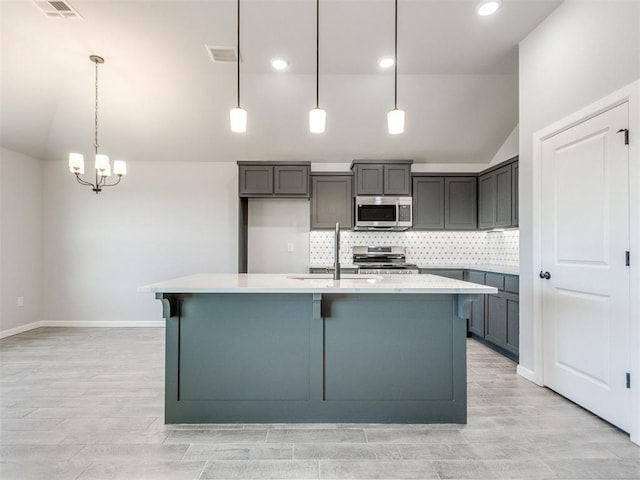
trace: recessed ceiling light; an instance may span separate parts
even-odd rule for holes
[[[502,0],[485,0],[480,3],[477,8],[477,13],[481,16],[487,16],[492,14],[496,12],[500,8],[502,4]]]
[[[272,66],[275,70],[279,70],[280,71],[285,70],[288,66],[289,65],[287,61],[283,59],[276,58],[271,61]]]
[[[394,59],[391,57],[383,57],[378,60],[378,63],[379,67],[384,68],[389,68],[393,66],[394,64]]]

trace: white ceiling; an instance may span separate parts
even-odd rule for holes
[[[357,158],[404,158],[418,162],[455,163],[488,162],[518,122],[517,44],[559,4],[560,0],[504,0],[504,6],[494,17],[479,17],[475,12],[477,0],[399,0],[398,107],[406,111],[406,131],[399,137],[386,134],[386,114],[393,106],[393,72],[381,72],[376,63],[379,57],[393,53],[393,0],[320,0],[320,106],[327,111],[327,130],[322,136],[308,133],[307,111],[315,106],[315,2],[311,0],[241,0],[242,105],[249,113],[248,133],[235,135],[229,131],[228,112],[236,102],[236,64],[213,64],[204,45],[235,46],[236,0],[128,1],[68,0],[83,19],[47,19],[32,0],[1,0],[2,146],[42,159],[65,159],[70,150],[91,156],[93,139],[94,69],[88,55],[97,54],[106,58],[100,69],[100,152],[131,161],[235,161],[241,159],[298,160],[344,162]],[[279,55],[291,62],[287,72],[272,71],[269,61]]]

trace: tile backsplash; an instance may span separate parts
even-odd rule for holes
[[[440,231],[372,232],[341,231],[340,244],[340,263],[345,264],[352,264],[351,246],[359,245],[400,245],[406,248],[408,262],[420,265],[484,265],[519,266],[519,230],[515,230],[454,232]],[[334,232],[312,230],[310,234],[310,265],[315,266],[330,265],[333,261]]]

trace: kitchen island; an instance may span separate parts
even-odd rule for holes
[[[239,274],[199,274],[140,287],[140,291],[153,293],[162,301],[166,332],[165,423],[268,423],[285,422],[466,423],[466,324],[470,295],[497,293],[495,288],[432,275],[345,275],[335,282],[329,275]]]

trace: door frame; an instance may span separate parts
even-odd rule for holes
[[[640,79],[538,131],[533,134],[533,205],[533,240],[532,271],[535,275],[542,267],[542,214],[541,210],[542,186],[541,174],[542,156],[542,143],[549,138],[621,104],[628,103],[630,139],[629,152],[629,226],[631,258],[630,275],[630,292],[640,292]],[[630,437],[633,442],[640,445],[640,294],[630,296],[630,346],[631,368],[631,422]],[[542,283],[536,279],[533,283],[533,355],[534,371],[518,367],[518,373],[539,385],[544,385],[542,319]]]

